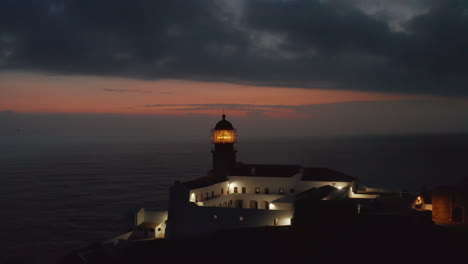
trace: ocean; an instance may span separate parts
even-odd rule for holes
[[[190,180],[204,175],[211,167],[210,142],[154,142],[149,139],[137,140],[93,142],[84,140],[76,141],[25,141],[16,139],[8,143],[4,141],[0,145],[0,202],[1,210],[0,225],[3,231],[0,246],[0,263],[52,263],[73,250],[123,233],[123,213],[142,207],[162,210],[166,208],[169,186],[176,180]],[[462,177],[468,177],[468,133],[447,135],[413,135],[326,137],[316,137],[293,139],[240,140],[238,144],[238,161],[249,163],[286,164],[332,168],[358,178],[361,185],[417,192],[443,184],[457,183]]]

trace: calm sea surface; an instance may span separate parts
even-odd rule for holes
[[[203,176],[211,166],[210,142],[190,143],[119,142],[96,143],[86,142],[62,143],[56,142],[28,143],[16,140],[12,143],[0,143],[0,195],[2,238],[0,242],[0,262],[50,263],[72,250],[88,244],[120,234],[123,226],[123,213],[140,207],[165,209],[168,195],[168,187],[176,180],[188,180]],[[468,134],[460,135],[429,135],[315,138],[293,140],[241,141],[238,145],[238,160],[248,163],[289,164],[333,168],[358,178],[361,185],[416,191],[446,183],[455,183],[462,177],[468,177]]]

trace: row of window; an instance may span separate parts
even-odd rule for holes
[[[283,194],[285,193],[285,189],[283,188],[279,188],[278,192],[279,194]],[[255,188],[255,193],[258,194],[262,193],[261,192],[261,189],[258,187]],[[264,188],[264,194],[268,194],[270,193],[270,189],[268,188]],[[246,187],[242,187],[242,193],[247,193],[247,191]],[[238,187],[234,187],[234,193],[238,193]],[[295,191],[292,187],[290,190],[290,193],[294,193]]]
[[[206,200],[209,199],[215,198],[215,194],[214,191],[211,191],[211,196],[209,196],[209,192],[206,192],[206,196],[205,197],[203,193],[201,194],[200,195],[200,201]],[[195,195],[195,202],[198,202],[198,195]],[[221,191],[221,195],[225,194],[224,193],[224,189],[222,187]]]
[[[278,218],[274,218],[273,220],[273,224],[274,226],[278,226],[279,224],[279,220]],[[242,216],[239,216],[239,221],[243,222],[243,221],[247,220]],[[213,218],[215,221],[219,219],[218,215],[213,215]]]
[[[244,208],[244,204],[243,200],[239,199],[238,200],[234,200],[225,201],[224,203],[220,203],[219,202],[218,207],[223,207],[240,208]],[[259,203],[255,200],[251,200],[249,204],[249,207],[245,207],[248,208],[255,209],[259,209]],[[263,206],[262,210],[263,209],[269,210],[270,206],[268,201],[262,201]]]
[[[211,197],[209,192],[206,192],[206,194],[204,197],[204,193],[200,194],[200,201],[215,198],[215,192],[213,191],[211,191]],[[241,193],[245,194],[247,193],[247,189],[246,187],[242,187],[241,189]],[[255,194],[260,194],[261,192],[261,188],[257,187],[255,189]],[[285,189],[283,188],[279,188],[278,193],[281,194],[285,194]],[[270,189],[268,188],[264,188],[264,194],[270,194]],[[233,189],[234,193],[239,193],[239,189],[238,187],[234,187]],[[288,191],[290,191],[290,193],[294,193],[296,191],[292,188]],[[221,188],[221,195],[224,195],[224,188]],[[196,195],[195,198],[195,202],[198,202],[198,195]],[[227,194],[229,194],[229,189],[228,187],[226,195]]]

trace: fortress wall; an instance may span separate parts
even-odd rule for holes
[[[267,226],[272,226],[276,225],[281,226],[290,225],[294,213],[290,210],[259,210],[235,208],[207,207],[200,207],[193,205],[186,214],[187,220],[184,225],[190,225],[190,228],[184,227],[171,238],[180,238],[197,236],[214,232],[220,230]],[[178,229],[178,226],[173,226],[173,228]]]

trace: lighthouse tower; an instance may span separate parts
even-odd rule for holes
[[[237,151],[234,146],[236,142],[237,137],[236,130],[230,122],[226,120],[226,115],[222,114],[222,119],[216,124],[214,129],[212,129],[212,142],[214,146],[212,150],[213,160],[213,169],[215,174],[221,176],[225,176],[227,171],[235,167],[236,163],[236,153]]]

